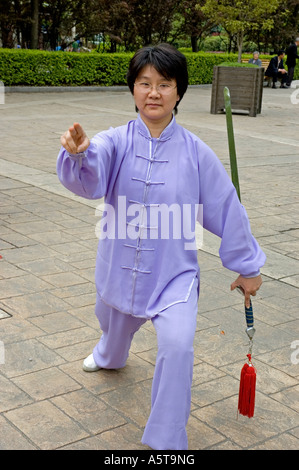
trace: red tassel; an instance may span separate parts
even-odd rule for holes
[[[256,370],[251,362],[251,355],[249,354],[247,355],[249,362],[244,365],[241,371],[240,382],[238,407],[239,413],[250,418],[254,416],[255,398],[256,376]]]

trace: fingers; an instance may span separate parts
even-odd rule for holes
[[[69,153],[74,154],[85,151],[89,145],[89,140],[86,135],[83,129],[79,123],[74,123],[74,125],[69,128],[63,135],[60,140],[62,145]]]
[[[76,131],[76,135],[78,139],[79,143],[79,145],[77,149],[78,152],[84,152],[88,147],[90,143],[90,142],[85,132],[82,127],[79,123],[74,123],[74,130]]]
[[[66,150],[70,153],[74,154],[77,153],[77,148],[78,146],[76,134],[74,127],[70,127],[61,138],[61,143]]]
[[[78,137],[82,137],[85,136],[85,133],[82,127],[79,123],[74,123],[73,128],[75,131]]]
[[[250,297],[251,295],[255,296],[256,294],[257,293],[251,294],[247,292],[245,292],[245,304],[246,308],[249,308],[250,306]]]
[[[233,290],[237,288],[241,288],[240,289],[243,294],[245,298],[245,304],[248,309],[250,306],[250,297],[252,296],[256,296],[256,293],[259,289],[262,283],[261,275],[253,278],[244,278],[243,276],[239,276],[231,285],[231,290]]]
[[[90,144],[90,142],[86,135],[82,143],[78,146],[77,151],[80,153],[86,151]]]
[[[76,148],[76,147],[70,136],[69,131],[68,131],[63,135],[61,136],[60,140],[62,145],[69,153],[74,154],[72,153],[77,153]]]

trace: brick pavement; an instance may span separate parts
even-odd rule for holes
[[[94,230],[97,220],[94,209],[100,202],[83,200],[66,191],[57,180],[55,169],[60,134],[74,121],[79,121],[90,136],[108,127],[122,124],[135,117],[133,102],[129,92],[121,91],[66,93],[8,93],[0,110],[1,145],[0,152],[0,255],[0,345],[2,353],[0,368],[0,449],[146,449],[140,441],[150,408],[150,397],[156,350],[156,337],[151,322],[146,323],[134,338],[127,366],[121,370],[88,374],[82,371],[82,359],[90,353],[100,334],[94,314],[95,290],[93,279],[97,241]],[[223,268],[218,256],[219,239],[204,232],[204,244],[198,255],[201,268],[201,290],[196,338],[192,407],[188,428],[189,450],[210,449],[299,449],[299,352],[298,308],[299,304],[299,166],[298,105],[291,103],[290,97],[294,90],[264,89],[263,112],[255,118],[237,114],[233,115],[242,199],[249,214],[253,232],[268,256],[267,263],[262,271],[264,283],[254,302],[256,331],[253,353],[257,374],[256,412],[253,420],[237,415],[237,401],[240,371],[247,354],[247,338],[241,297],[228,289],[235,275]],[[190,88],[181,104],[177,120],[211,145],[229,172],[225,116],[209,114],[211,87]]]

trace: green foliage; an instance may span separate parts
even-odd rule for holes
[[[237,63],[239,62],[233,63],[228,62],[224,62],[218,65],[223,66],[230,66],[242,68],[256,68],[257,66],[253,64],[245,63]]]
[[[231,0],[206,0],[204,7],[199,7],[207,16],[213,18],[225,27],[226,30],[232,34],[243,32],[250,30],[258,30],[262,28],[266,30],[271,30],[274,25],[274,19],[269,16],[276,12],[283,0],[248,0],[245,2],[242,0],[236,0],[232,3]]]
[[[133,54],[100,54],[94,53],[86,54],[76,53],[35,51],[31,50],[0,49],[0,79],[7,86],[65,86],[100,85],[105,86],[120,85],[126,83],[126,76],[129,60]]]
[[[223,61],[230,62],[237,62],[237,54],[217,53],[206,53],[200,52],[198,53],[185,53],[185,55],[187,60],[189,77],[189,85],[202,84],[208,84],[212,83],[213,73],[213,67],[216,65],[220,65]]]
[[[264,54],[260,54],[259,57],[259,59],[264,60],[269,60],[274,56],[272,55]],[[244,53],[243,55],[242,53],[242,59],[249,59],[253,58],[253,55],[248,53]]]
[[[212,36],[205,38],[204,39],[200,41],[199,48],[202,51],[208,52],[215,51],[227,51],[228,47],[229,39],[227,35],[219,35],[217,36]]]
[[[7,49],[0,49],[0,79],[7,86],[23,86],[27,85],[38,86],[89,86],[94,85],[109,86],[126,84],[126,74],[132,54],[128,53],[108,54],[102,54],[92,53],[88,54],[60,52],[53,52]],[[188,65],[190,84],[204,84],[212,82],[213,66],[225,61],[237,61],[236,55],[230,54],[217,54],[191,53],[185,53]]]
[[[0,80],[7,86],[105,86],[126,85],[126,75],[132,53],[102,54],[95,53],[85,54],[68,52],[51,52],[28,50],[0,49]],[[224,53],[200,53],[185,52],[188,66],[190,85],[203,84],[212,84],[213,66],[225,63],[237,63],[237,55]],[[299,79],[299,66],[295,70],[295,79]],[[259,57],[270,59],[271,56],[261,56]],[[250,59],[251,54],[242,56]]]
[[[237,39],[238,53],[238,61],[241,62],[241,57],[244,39],[244,35],[250,31],[258,31],[262,29],[269,32],[274,26],[274,17],[272,16],[277,10],[282,0],[248,0],[245,2],[242,0],[236,0],[232,2],[229,0],[206,0],[205,5],[200,8],[208,18],[213,19],[217,24],[221,24],[229,34],[236,35]]]

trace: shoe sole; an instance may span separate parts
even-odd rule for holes
[[[95,372],[101,370],[101,368],[89,368],[85,366],[83,366],[83,370],[86,372]]]

